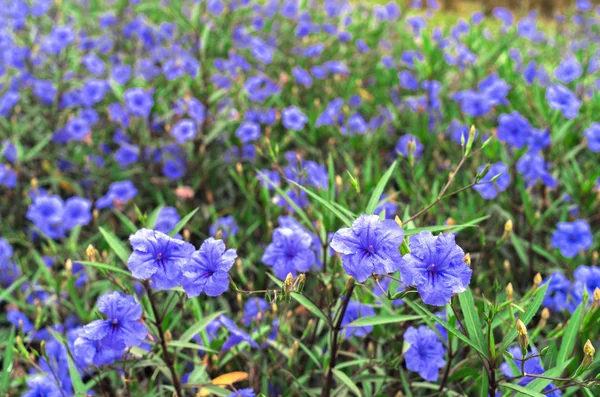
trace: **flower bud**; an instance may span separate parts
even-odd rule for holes
[[[539,273],[538,273],[534,276],[533,283],[533,289],[535,289],[541,284],[542,280],[541,274]]]
[[[350,276],[349,276],[347,280],[345,285],[345,289],[346,291],[350,290],[351,287],[354,283],[354,278]]]
[[[296,339],[292,344],[292,345],[289,351],[289,358],[290,362],[294,358],[298,351],[299,345],[299,343]]]
[[[524,323],[519,319],[518,318],[516,325],[516,327],[518,335],[518,339],[519,345],[523,351],[526,351],[529,345],[529,341],[528,336],[527,329]]]
[[[164,334],[165,339],[165,343],[168,344],[172,341],[172,332],[171,334],[170,330],[166,330]]]
[[[504,260],[503,265],[504,269],[507,273],[510,272],[511,268],[510,262],[508,260]]]
[[[293,278],[292,273],[288,273],[285,280],[283,284],[283,294],[287,297],[290,293],[292,289],[293,285]]]
[[[513,223],[511,219],[508,219],[505,224],[504,226],[504,230],[503,239],[506,239],[512,231],[513,229]]]
[[[65,269],[67,273],[68,276],[71,276],[72,274],[72,266],[73,266],[72,262],[70,258],[68,258],[65,263]]]
[[[91,244],[90,243],[86,249],[86,257],[88,260],[89,261],[94,262],[98,259],[99,255],[99,253],[97,249]]]
[[[596,287],[593,294],[593,306],[595,307],[599,307],[600,305],[600,288]]]
[[[403,223],[400,218],[396,215],[394,219],[395,221],[398,225],[398,226],[402,228],[403,224]]]
[[[467,265],[468,266],[470,267],[471,265],[471,260],[470,253],[468,253],[464,256],[463,260]]]
[[[550,313],[549,314],[549,310],[546,306],[542,311],[540,321],[538,325],[538,328],[543,328],[546,326]]]
[[[513,300],[513,294],[514,290],[513,289],[512,283],[509,282],[505,289],[507,302],[508,301]]]
[[[584,370],[588,368],[592,362],[594,357],[595,351],[595,349],[591,343],[589,339],[588,339],[584,346],[583,350],[584,354],[584,357],[581,365]]]
[[[187,229],[184,229],[182,233],[184,240],[184,241],[189,242],[191,235],[191,234],[190,230],[186,228]]]
[[[217,240],[223,239],[222,238],[222,234],[223,236],[222,230],[219,229],[215,234],[214,238]]]
[[[303,288],[305,283],[306,277],[304,273],[301,273],[297,278],[295,284],[295,290],[298,291],[302,291]]]

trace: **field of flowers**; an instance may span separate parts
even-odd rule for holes
[[[534,13],[520,17],[503,8],[453,19],[439,14],[436,0],[369,6],[338,0],[112,0],[6,0],[0,10],[0,395],[12,397],[129,396],[600,396],[600,355],[594,354],[600,338],[600,10],[587,0],[579,0],[567,14],[541,22]]]

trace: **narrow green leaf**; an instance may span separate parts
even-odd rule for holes
[[[552,382],[550,379],[536,378],[526,385],[526,389],[536,392],[540,392]],[[543,376],[553,378],[560,377],[572,360],[572,359],[558,364],[557,366],[545,372],[544,372]]]
[[[0,302],[4,301],[12,292],[13,291],[22,284],[28,280],[28,276],[23,276],[11,284],[8,288],[5,289],[0,292]]]
[[[185,348],[195,350],[199,350],[217,354],[219,354],[219,352],[213,349],[211,349],[199,344],[189,342],[185,342],[177,340],[174,340],[169,342],[168,346],[172,347]]]
[[[0,382],[0,391],[8,392],[10,383],[10,375],[12,371],[13,363],[13,356],[14,352],[13,349],[15,338],[15,328],[11,326],[10,335],[6,345],[3,360],[3,367],[2,374]]]
[[[350,219],[337,208],[332,203],[327,200],[322,198],[313,192],[300,185],[293,181],[290,181],[290,183],[294,184],[300,189],[306,192],[309,196],[317,201],[337,216],[346,226],[350,227],[353,221]]]
[[[489,381],[487,373],[483,372],[481,375],[481,380],[479,390],[479,396],[482,397],[488,397],[489,395],[488,386],[489,388]]]
[[[581,322],[582,310],[583,305],[581,303],[576,310],[570,318],[564,333],[560,344],[560,348],[557,357],[557,363],[559,364],[565,362],[571,354],[575,346],[579,332]]]
[[[407,227],[405,230],[405,236],[410,236],[419,233],[423,231],[428,231],[432,233],[439,232],[456,232],[466,228],[473,227],[477,227],[477,224],[489,218],[489,216],[484,216],[463,224],[457,225],[443,225],[426,227],[414,228]]]
[[[138,227],[126,216],[121,212],[113,209],[113,213],[118,217],[122,224],[126,227],[127,231],[131,234],[135,233],[138,229]]]
[[[420,315],[378,315],[376,316],[372,316],[362,317],[354,321],[347,325],[349,327],[357,327],[377,325],[395,323],[417,320],[421,319],[423,317]]]
[[[79,395],[83,396],[87,395],[87,390],[73,361],[70,355],[67,355],[68,361],[69,373],[75,395]]]
[[[199,210],[199,207],[189,213],[180,220],[173,229],[169,232],[169,236],[173,237],[174,236],[182,230],[183,228]]]
[[[290,292],[290,296],[312,313],[314,314],[322,320],[329,325],[330,321],[326,316],[314,303],[305,296],[300,293],[296,292]]]
[[[48,133],[45,137],[41,139],[38,143],[25,153],[22,159],[23,162],[26,162],[35,158],[37,155],[39,153],[46,147],[51,140],[53,135],[52,133]]]
[[[358,397],[362,397],[362,392],[361,394],[360,390],[356,384],[343,372],[339,370],[334,368],[332,371],[333,371],[334,376]]]
[[[479,317],[475,307],[474,300],[470,288],[468,288],[462,293],[458,294],[461,310],[463,313],[465,326],[467,329],[470,339],[479,346],[481,350],[486,350],[486,345]]]
[[[115,266],[102,263],[87,261],[76,261],[79,263],[86,266],[94,267],[100,269],[117,273],[132,277],[131,276],[131,273],[128,271],[124,269],[119,268]]]
[[[191,326],[183,333],[179,339],[179,342],[189,342],[195,335],[199,333],[207,327],[209,323],[225,312],[220,310],[219,312],[213,313],[208,316],[204,317],[195,323]]]
[[[482,356],[487,357],[487,353],[463,334],[454,326],[447,323],[437,316],[422,306],[415,302],[411,302],[410,306],[417,311],[426,316],[431,320],[432,320],[443,326],[446,330],[471,347],[475,350],[479,352]]]
[[[537,312],[542,302],[547,290],[550,283],[546,283],[540,287],[534,292],[532,301],[525,311],[522,316],[519,317],[524,324],[526,325],[530,322]],[[517,332],[516,328],[511,329],[507,335],[501,346],[500,351],[504,351],[517,336]]]
[[[275,191],[295,210],[296,214],[300,217],[307,227],[316,232],[314,226],[307,215],[304,210],[299,207],[279,186],[273,184],[272,186]]]
[[[127,247],[111,232],[107,230],[100,226],[99,229],[104,238],[110,247],[121,260],[122,262],[126,264],[131,253],[128,247]]]
[[[526,389],[526,388],[518,385],[505,382],[500,382],[499,386],[513,390],[519,393],[518,395],[523,395],[533,397],[545,397],[545,395],[541,393]]]
[[[380,197],[384,190],[392,174],[396,167],[397,161],[394,161],[390,167],[379,181],[371,195],[366,208],[366,214],[373,214],[374,211],[379,201]]]

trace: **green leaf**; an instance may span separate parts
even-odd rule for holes
[[[362,392],[361,394],[360,390],[356,384],[343,372],[335,368],[332,371],[335,377],[357,396],[362,397]]]
[[[522,395],[534,397],[545,397],[545,395],[539,392],[529,390],[524,387],[514,384],[503,382],[502,382],[498,385],[515,391],[519,393],[518,395]]]
[[[309,196],[317,201],[337,216],[346,226],[350,227],[353,221],[350,219],[337,208],[332,203],[327,200],[322,198],[313,192],[307,189],[293,181],[288,181],[295,185],[300,189],[306,192]]]
[[[219,354],[219,352],[213,349],[205,347],[205,346],[198,344],[189,342],[185,342],[177,340],[174,340],[169,342],[168,346],[170,347],[187,348],[185,349],[199,350],[208,352],[216,354]]]
[[[52,133],[49,133],[43,138],[34,146],[26,153],[24,155],[22,159],[23,162],[26,162],[35,158],[39,152],[41,152],[51,140],[53,135]]]
[[[476,310],[474,300],[470,288],[468,288],[462,293],[458,294],[461,310],[464,316],[464,322],[471,340],[480,347],[481,350],[486,350],[486,345],[479,316]]]
[[[4,301],[12,292],[13,291],[22,284],[28,280],[28,276],[23,276],[11,284],[8,288],[5,289],[0,292],[0,302]]]
[[[100,226],[99,229],[104,238],[110,247],[121,260],[122,262],[126,264],[131,253],[129,249],[111,232],[107,230]]]
[[[429,319],[434,321],[443,326],[446,330],[471,347],[485,357],[487,356],[486,352],[468,338],[462,333],[454,326],[447,323],[437,316],[422,306],[415,302],[410,302],[409,306],[411,306],[415,310],[428,317]],[[406,299],[405,302],[409,302]]]
[[[489,218],[491,216],[484,216],[463,224],[450,226],[448,225],[443,225],[426,227],[414,228],[405,228],[405,236],[410,236],[419,233],[423,231],[428,231],[432,233],[439,232],[456,232],[466,228],[473,227],[477,227],[477,224]]]
[[[366,214],[373,214],[376,207],[379,201],[380,197],[384,190],[392,174],[396,167],[397,161],[394,161],[390,167],[379,181],[371,195],[366,208]]]
[[[201,319],[191,326],[183,333],[179,339],[180,342],[189,342],[195,335],[199,333],[207,327],[209,323],[225,312],[223,311],[219,311]]]
[[[489,388],[489,381],[487,373],[482,373],[481,376],[481,380],[479,390],[479,396],[482,397],[488,397],[489,395],[488,386]]]
[[[322,320],[327,324],[330,324],[330,320],[326,316],[314,303],[301,293],[295,292],[290,292],[290,296],[312,313],[314,314]]]
[[[199,207],[189,213],[180,220],[173,229],[169,232],[169,236],[173,237],[174,236],[182,230],[183,228],[199,210]]]
[[[552,382],[550,379],[536,378],[526,385],[526,389],[536,392],[542,392],[542,390]],[[565,369],[570,363],[573,360],[566,360],[555,367],[545,372],[544,372],[543,376],[548,377],[554,378],[556,377],[560,377]]]
[[[307,227],[309,227],[312,231],[316,232],[314,226],[307,215],[304,210],[299,207],[279,186],[273,184],[272,186],[275,191],[294,209],[296,214],[300,217]]]
[[[3,367],[2,374],[0,382],[0,391],[8,392],[11,378],[10,375],[12,371],[13,363],[13,356],[14,352],[13,349],[15,338],[15,328],[11,326],[10,335],[6,345],[3,360]]]
[[[70,355],[67,355],[68,359],[69,373],[75,395],[80,395],[84,396],[87,395],[87,390],[73,361]]]
[[[131,273],[129,271],[119,268],[115,266],[102,263],[87,261],[78,261],[76,262],[86,266],[89,266],[104,270],[121,274],[131,277]]]
[[[546,283],[535,291],[533,295],[533,299],[531,303],[527,308],[525,312],[520,318],[522,322],[526,325],[530,322],[537,312],[542,302],[547,290],[550,283]],[[504,351],[517,336],[517,332],[516,327],[513,327],[507,335],[500,348],[500,351]]]
[[[581,303],[576,310],[570,318],[564,333],[560,344],[560,348],[557,357],[557,361],[555,361],[559,364],[565,362],[568,358],[574,349],[581,322],[582,310],[583,305]]]
[[[121,212],[116,210],[113,210],[113,212],[119,219],[124,225],[127,229],[128,233],[132,233],[131,234],[135,233],[138,229],[138,227],[126,216]]]
[[[376,316],[372,316],[362,317],[354,321],[347,325],[349,327],[357,327],[377,325],[395,323],[417,320],[421,319],[423,317],[420,315],[378,315]]]

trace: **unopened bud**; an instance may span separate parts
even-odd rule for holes
[[[291,292],[293,285],[293,278],[292,273],[288,273],[285,280],[283,284],[283,293],[286,297]]]
[[[343,182],[342,177],[340,175],[336,175],[335,178],[335,184],[338,191],[341,191],[342,186]]]
[[[528,336],[527,329],[524,323],[519,319],[518,318],[516,325],[516,330],[517,328],[519,346],[520,346],[522,350],[526,351],[529,345],[529,341]]]
[[[240,174],[244,173],[243,172],[243,167],[241,163],[239,162],[237,163],[236,164],[236,171]]]
[[[539,273],[538,273],[534,276],[533,283],[533,288],[535,289],[541,284],[542,280],[541,274]]]
[[[596,307],[600,306],[600,288],[598,287],[596,287],[593,294],[593,303]]]
[[[306,277],[304,273],[301,273],[297,278],[295,284],[295,290],[300,292],[303,288],[305,283]]]
[[[398,226],[402,227],[403,225],[403,223],[400,218],[396,215],[394,219],[395,221],[398,225]]]
[[[289,359],[292,360],[294,358],[298,351],[299,346],[299,342],[297,340],[293,342],[289,352]]]
[[[548,308],[545,307],[542,311],[541,314],[540,323],[539,321],[538,328],[540,328],[540,329],[545,327],[550,314]]]
[[[513,300],[513,294],[514,290],[512,284],[513,283],[508,283],[508,284],[505,289],[507,302],[508,301]]]
[[[470,267],[471,265],[471,260],[470,253],[468,253],[464,256],[463,261],[464,262]]]
[[[345,290],[348,291],[354,283],[354,278],[350,276],[349,276],[346,282],[345,286]]]
[[[93,220],[96,221],[97,221],[98,217],[99,217],[99,213],[98,209],[94,209],[92,212]]]
[[[510,262],[508,260],[504,260],[503,265],[504,269],[506,272],[510,272],[511,268]]]
[[[278,309],[278,308],[277,304],[273,302],[271,306],[271,311],[276,315],[277,315]]]
[[[65,269],[66,271],[68,276],[71,276],[72,274],[72,269],[73,265],[71,260],[72,259],[68,258],[65,263]]]
[[[43,357],[47,357],[46,345],[46,341],[44,340],[42,340],[40,344],[40,352]]]
[[[190,230],[186,228],[187,229],[184,229],[182,233],[184,240],[184,241],[189,242],[191,235],[191,234]]]
[[[446,225],[451,226],[452,226],[456,225],[456,221],[451,217],[449,217],[446,222]]]
[[[371,342],[369,342],[367,346],[367,356],[370,358],[374,358],[375,356],[375,348],[373,343]]]
[[[504,230],[503,239],[505,239],[509,236],[513,229],[513,223],[511,219],[508,219],[505,224],[504,226]]]
[[[588,368],[592,362],[595,354],[595,349],[591,343],[589,339],[588,339],[583,348],[584,356],[582,363],[582,366],[584,370]]]
[[[165,339],[165,343],[168,344],[172,341],[172,332],[171,334],[170,330],[166,330],[164,334]]]
[[[593,264],[597,264],[599,259],[599,255],[598,251],[594,251],[592,254],[592,262]]]
[[[86,256],[89,262],[90,261],[95,262],[98,258],[99,257],[99,253],[97,249],[91,244],[90,243],[86,249]]]
[[[215,234],[215,239],[218,240],[222,239],[223,233],[222,234],[222,230],[219,229]]]

